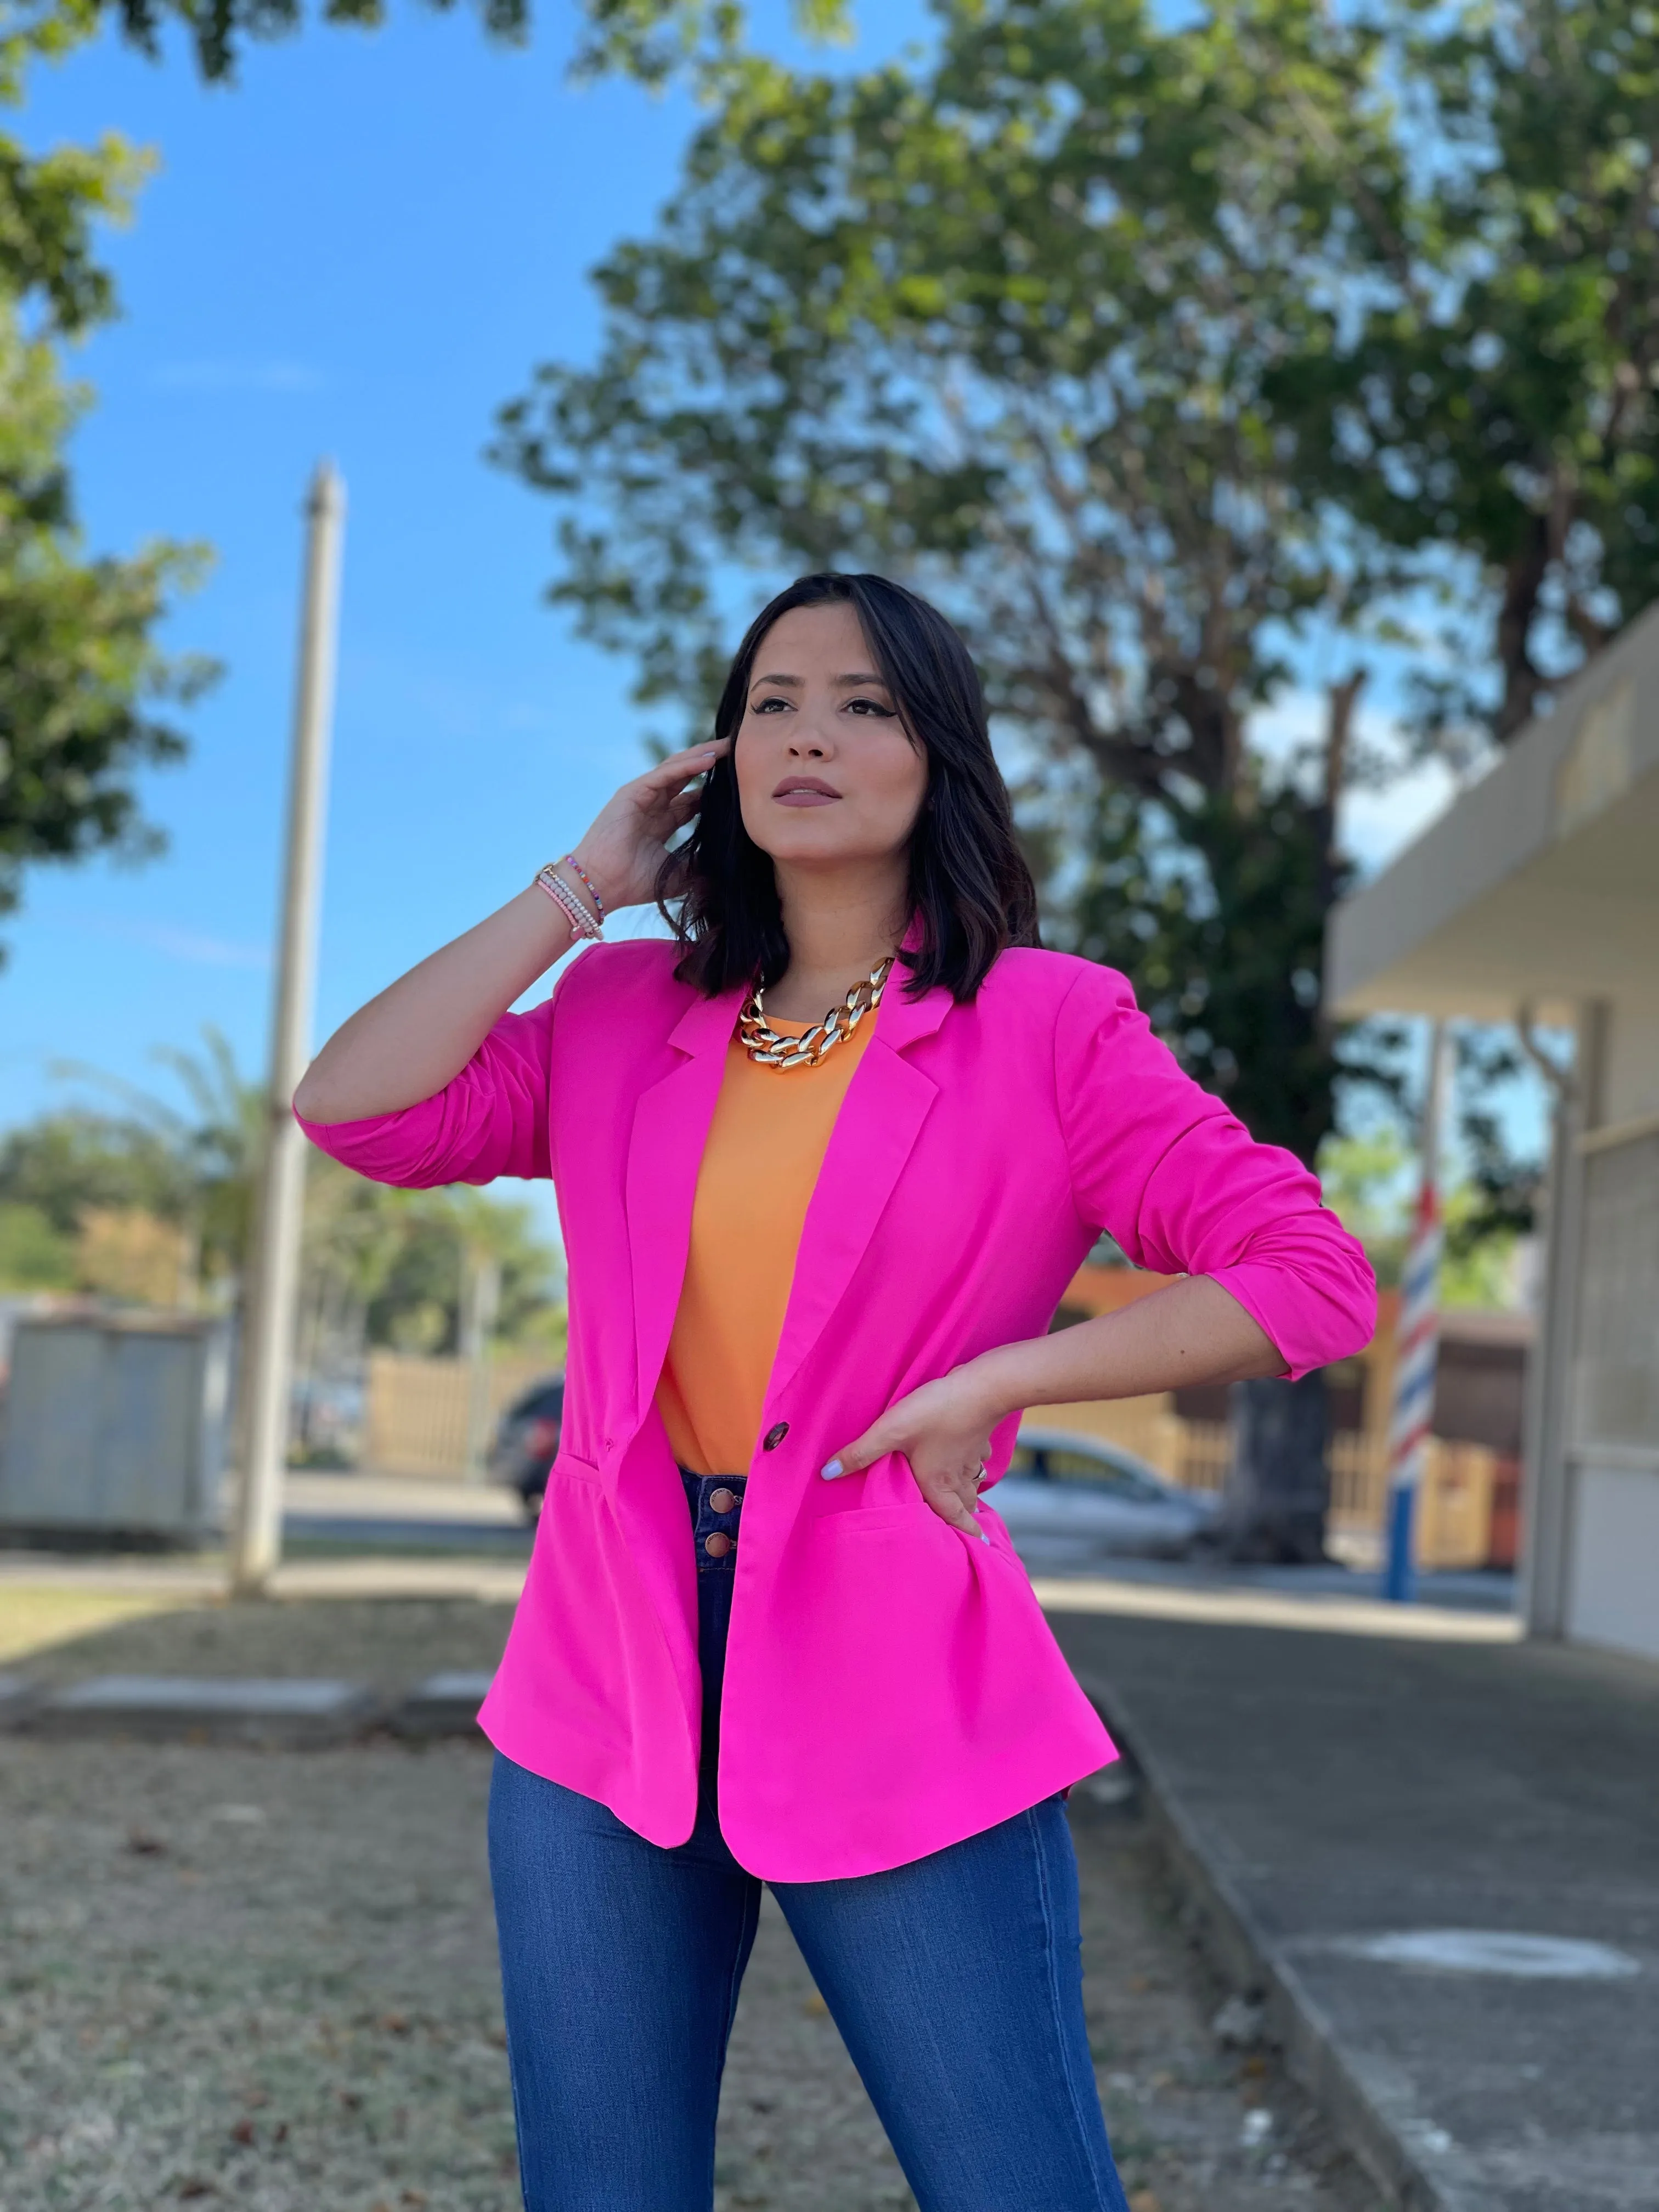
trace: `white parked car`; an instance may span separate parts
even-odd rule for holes
[[[1220,1501],[1214,1494],[1181,1489],[1132,1452],[1097,1438],[1027,1425],[1021,1429],[1008,1474],[986,1492],[988,1501],[1002,1517],[1024,1561],[1034,1570],[1079,1567],[1111,1555],[1171,1558],[1185,1557],[1217,1526]]]

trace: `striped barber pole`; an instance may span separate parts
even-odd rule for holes
[[[1423,1121],[1421,1177],[1413,1229],[1403,1278],[1389,1437],[1388,1546],[1383,1595],[1393,1601],[1409,1602],[1413,1590],[1413,1523],[1431,1429],[1438,1348],[1438,1280],[1443,1240],[1438,1169],[1439,1131],[1445,1073],[1443,1028],[1437,1023],[1431,1036],[1429,1086]]]
[[[1404,1276],[1389,1437],[1389,1545],[1385,1596],[1397,1601],[1408,1601],[1413,1594],[1413,1544],[1416,1499],[1425,1467],[1432,1417],[1438,1346],[1437,1287],[1443,1234],[1437,1189],[1426,1182],[1421,1192]]]

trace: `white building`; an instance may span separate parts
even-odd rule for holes
[[[1327,1003],[1342,1016],[1388,1012],[1566,1026],[1577,1041],[1572,1077],[1559,1094],[1540,1344],[1529,1388],[1522,1603],[1530,1631],[1659,1657],[1659,607],[1653,608],[1563,690],[1553,714],[1527,726],[1498,765],[1383,872],[1337,909],[1328,946]]]

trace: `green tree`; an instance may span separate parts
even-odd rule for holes
[[[399,1194],[388,1210],[398,1232],[364,1306],[364,1331],[368,1343],[437,1354],[453,1354],[460,1348],[467,1269],[482,1257],[493,1261],[499,1274],[500,1295],[493,1334],[497,1341],[510,1343],[546,1336],[545,1324],[561,1304],[558,1253],[536,1234],[529,1207],[460,1186],[441,1191]]]
[[[615,74],[627,76],[656,88],[676,76],[690,76],[704,95],[714,96],[734,66],[741,69],[747,57],[748,9],[738,0],[585,0],[586,27],[573,67],[578,79]],[[797,30],[817,40],[843,41],[852,37],[854,12],[849,0],[792,0],[791,13]]]
[[[57,1229],[40,1206],[0,1198],[0,1291],[22,1292],[70,1290],[75,1286],[76,1255],[73,1240]]]
[[[210,672],[200,659],[168,659],[158,650],[154,635],[175,592],[194,582],[203,566],[199,551],[158,543],[130,559],[87,556],[74,524],[62,451],[86,397],[61,385],[51,347],[21,336],[15,314],[0,300],[0,915],[19,905],[24,868],[40,861],[70,861],[108,847],[136,857],[158,849],[161,834],[142,820],[132,780],[136,769],[179,758],[185,742],[157,708],[188,701]]]
[[[195,1294],[218,1306],[235,1304],[252,1223],[264,1120],[263,1096],[239,1073],[230,1043],[215,1026],[207,1024],[198,1052],[158,1047],[150,1056],[173,1076],[184,1102],[90,1067],[64,1062],[55,1071],[59,1076],[92,1083],[118,1101],[120,1110],[105,1115],[75,1109],[46,1116],[12,1133],[0,1149],[0,1192],[46,1205],[55,1224],[76,1227],[89,1206],[118,1206],[144,1210],[185,1232],[187,1277]]]
[[[89,1069],[65,1066],[58,1073],[95,1083],[118,1102],[109,1113],[75,1108],[42,1115],[0,1139],[0,1279],[17,1287],[70,1287],[74,1281],[74,1242],[91,1210],[143,1212],[184,1232],[198,1297],[217,1308],[235,1306],[253,1222],[265,1112],[262,1091],[242,1077],[227,1039],[210,1025],[198,1051],[161,1048],[153,1057],[173,1076],[174,1094],[162,1094]],[[431,1351],[455,1349],[468,1255],[485,1253],[496,1263],[501,1288],[495,1333],[509,1343],[544,1337],[561,1302],[559,1253],[537,1236],[529,1208],[466,1187],[409,1192],[378,1186],[318,1153],[308,1160],[302,1250],[301,1344],[310,1364],[349,1362],[368,1344]]]
[[[748,11],[738,0],[580,0],[578,43],[572,66],[577,79],[622,74],[655,88],[687,71],[712,79],[744,52]],[[159,57],[166,31],[176,26],[191,43],[202,76],[212,83],[233,81],[246,46],[295,34],[306,22],[301,0],[50,0],[29,21],[46,26],[63,46],[77,43],[106,17],[115,21],[129,41],[148,54]],[[507,44],[524,43],[532,28],[530,0],[473,0],[487,35]],[[850,13],[847,0],[794,0],[793,13],[799,27],[811,35],[844,35]],[[376,29],[386,21],[386,0],[324,0],[320,18],[326,24]],[[447,13],[455,0],[428,0],[428,4]]]
[[[1413,191],[1391,205],[1367,195],[1361,161],[1353,166],[1356,284],[1342,316],[1307,315],[1270,383],[1276,403],[1299,422],[1304,465],[1382,552],[1440,599],[1445,635],[1417,676],[1416,723],[1424,744],[1465,758],[1493,739],[1504,744],[1548,703],[1554,683],[1659,592],[1659,9],[1627,0],[1484,0],[1445,9],[1396,5],[1398,66],[1409,82],[1419,158]]]
[[[175,1165],[151,1131],[125,1118],[77,1108],[46,1114],[7,1133],[0,1141],[0,1200],[38,1212],[56,1235],[72,1240],[88,1208],[142,1210],[167,1219],[175,1218],[179,1185]]]
[[[89,395],[62,380],[58,349],[114,312],[113,288],[94,253],[95,225],[125,216],[146,163],[118,137],[38,156],[0,132],[0,915],[17,907],[25,868],[40,861],[69,861],[107,847],[135,855],[157,848],[159,835],[141,820],[131,779],[137,768],[179,757],[184,743],[161,710],[189,699],[211,672],[204,661],[167,658],[155,645],[155,629],[174,596],[200,575],[200,550],[156,543],[129,558],[88,555],[76,527],[65,455],[68,441]],[[19,106],[29,64],[60,56],[95,24],[95,10],[55,6],[12,17],[0,32],[0,106]]]

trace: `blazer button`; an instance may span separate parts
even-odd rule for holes
[[[788,1435],[790,1424],[786,1420],[780,1420],[766,1433],[763,1440],[763,1449],[769,1451],[776,1448]]]

